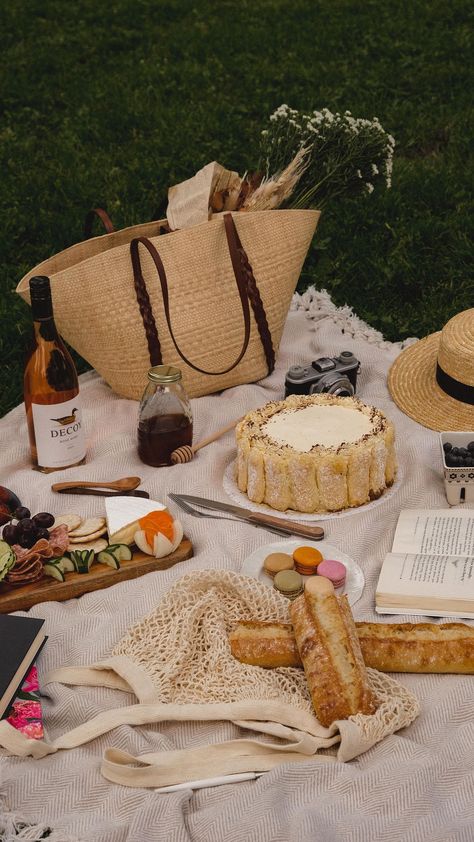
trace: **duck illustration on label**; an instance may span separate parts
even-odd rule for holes
[[[85,455],[85,444],[82,426],[82,415],[77,394],[72,400],[57,404],[44,404],[32,403],[32,410],[39,464],[54,468],[66,467],[82,460]]]
[[[72,424],[76,421],[76,414],[79,410],[75,407],[74,407],[71,414],[64,416],[60,418],[55,418],[49,419],[63,426],[67,425]]]

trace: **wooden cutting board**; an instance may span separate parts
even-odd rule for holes
[[[39,603],[49,601],[63,601],[78,597],[86,593],[105,588],[123,581],[133,579],[148,573],[166,569],[193,556],[193,545],[185,535],[178,548],[166,557],[158,559],[137,550],[130,561],[122,561],[118,571],[96,561],[87,574],[65,573],[66,581],[62,582],[46,576],[38,582],[18,587],[12,587],[4,583],[0,583],[0,613],[9,613],[27,609]]]

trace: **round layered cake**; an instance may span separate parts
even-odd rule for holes
[[[236,427],[237,450],[236,479],[239,488],[253,502],[266,504],[279,511],[290,509],[307,513],[339,511],[364,504],[379,497],[393,483],[396,473],[393,425],[379,409],[365,404],[356,398],[319,394],[315,395],[292,395],[283,401],[271,402],[247,415]]]

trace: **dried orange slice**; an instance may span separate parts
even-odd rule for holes
[[[172,516],[165,510],[160,511],[155,511],[148,514],[139,520],[140,527],[145,533],[146,540],[150,547],[154,547],[154,536],[159,532],[163,534],[171,542],[173,542],[174,536],[174,522]]]

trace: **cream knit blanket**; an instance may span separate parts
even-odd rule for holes
[[[350,763],[324,763],[316,757],[300,763],[279,765],[256,781],[190,793],[186,791],[164,796],[142,788],[127,788],[108,782],[100,773],[102,756],[110,745],[132,757],[206,746],[241,738],[246,733],[231,721],[160,722],[133,728],[120,723],[112,732],[69,752],[60,752],[40,760],[1,757],[1,789],[5,814],[0,823],[0,839],[12,840],[16,813],[35,825],[22,837],[37,840],[45,826],[52,827],[51,842],[70,839],[104,842],[166,840],[291,840],[338,839],[416,842],[472,839],[472,676],[401,676],[401,681],[421,702],[421,714],[410,726],[385,739]],[[374,589],[382,558],[390,547],[400,508],[446,506],[436,434],[407,419],[390,400],[386,387],[386,371],[400,349],[385,342],[347,310],[336,310],[326,295],[312,291],[297,299],[288,319],[275,372],[262,382],[193,401],[196,441],[250,409],[283,396],[284,373],[291,364],[348,348],[362,360],[358,389],[360,398],[383,409],[395,423],[404,482],[396,493],[376,507],[324,522],[326,537],[361,564],[366,578],[365,591],[353,610],[357,619],[374,620]],[[30,610],[32,615],[45,618],[49,639],[39,662],[40,682],[48,671],[69,664],[89,665],[106,659],[131,626],[156,609],[164,594],[186,573],[214,568],[239,573],[243,560],[256,548],[272,542],[274,536],[244,524],[182,518],[194,545],[195,557],[176,567],[65,603],[45,603]],[[191,464],[157,471],[142,465],[135,454],[136,403],[116,397],[92,372],[81,378],[89,443],[89,463],[77,471],[77,478],[100,478],[138,474],[153,498],[165,500],[169,490],[224,498],[222,476],[234,450],[230,435],[202,451]],[[50,491],[51,478],[31,474],[22,406],[0,421],[0,482],[13,488],[34,510],[58,509],[58,500]],[[49,742],[109,709],[136,704],[135,696],[111,688],[71,686],[55,683],[45,687],[44,714]],[[101,511],[101,498],[76,498],[68,506],[87,516]]]

